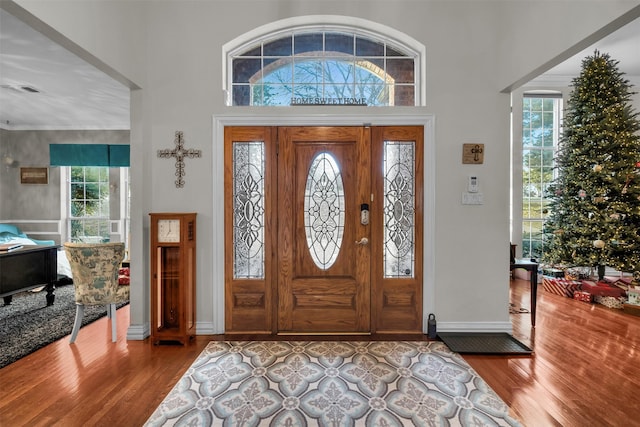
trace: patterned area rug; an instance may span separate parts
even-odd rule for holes
[[[283,426],[292,427],[315,426],[520,426],[519,422],[509,416],[509,408],[458,354],[451,352],[442,342],[371,342],[309,341],[303,342],[254,341],[250,342],[211,342],[200,355],[147,421],[145,426]]]
[[[46,291],[36,292],[24,292],[14,295],[12,303],[6,306],[0,304],[0,369],[59,339],[71,334],[75,318],[76,308],[73,285],[65,285],[56,288],[54,293],[55,297],[54,305],[46,306]],[[105,306],[87,306],[85,310],[82,325],[86,325],[105,316],[107,312]],[[116,305],[118,309],[128,303]],[[83,334],[82,329],[78,334]]]

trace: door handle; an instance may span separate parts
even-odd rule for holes
[[[366,246],[369,242],[368,238],[364,237],[363,236],[360,240],[355,242],[358,245]]]

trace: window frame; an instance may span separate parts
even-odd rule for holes
[[[82,222],[82,229],[85,230],[85,221],[89,220],[98,222],[98,229],[100,230],[106,225],[107,234],[110,235],[111,226],[110,225],[110,191],[109,166],[68,166],[68,196],[66,201],[67,211],[67,241],[79,241],[77,236],[73,236],[73,223],[77,221]],[[89,216],[85,215],[81,216],[77,216],[73,215],[73,209],[72,205],[75,200],[90,200],[85,197],[82,199],[74,199],[72,187],[75,184],[82,184],[85,188],[85,193],[88,183],[95,184],[99,187],[106,184],[107,188],[106,195],[106,206],[102,206],[98,209],[101,211],[99,215]],[[102,178],[103,173],[106,174],[106,181],[101,179],[96,182],[92,181],[87,181],[87,169],[101,169],[99,176]],[[80,167],[83,171],[83,179],[79,181],[73,181],[72,169]],[[103,236],[102,242],[109,240],[109,236],[106,237],[101,234],[96,235],[89,236],[91,237]],[[89,199],[92,200],[99,200],[99,203],[105,203],[101,197],[100,199]],[[91,241],[86,243],[100,243]],[[103,216],[106,209],[107,215]],[[84,237],[89,237],[85,233]]]
[[[109,216],[106,220],[108,224],[108,240],[125,242],[126,250],[126,260],[129,256],[129,250],[131,229],[130,214],[131,210],[130,167],[121,166],[123,167],[104,167],[108,170],[109,182]],[[71,223],[72,219],[77,219],[71,216],[71,170],[72,166],[60,166],[61,189],[60,193],[61,203],[61,228],[60,233],[64,241],[72,241],[72,232]]]
[[[562,129],[563,111],[563,104],[569,95],[571,88],[563,86],[558,88],[553,85],[549,87],[524,87],[511,92],[512,115],[511,158],[510,209],[510,242],[516,245],[516,257],[520,258],[524,256],[529,257],[529,252],[523,246],[524,222],[534,220],[544,221],[544,218],[523,218],[524,207],[523,158],[523,102],[525,97],[534,98],[558,98],[560,102],[557,113],[556,139],[554,143],[554,160]]]
[[[545,251],[544,234],[544,225],[547,217],[544,210],[544,206],[549,204],[550,200],[545,193],[545,184],[551,184],[556,175],[555,160],[557,154],[562,120],[562,99],[561,94],[537,94],[526,92],[521,100],[541,100],[542,128],[544,128],[546,111],[544,105],[547,99],[553,100],[553,109],[549,112],[552,116],[553,124],[551,133],[552,145],[545,144],[545,135],[541,135],[542,141],[541,145],[533,144],[525,145],[524,134],[524,105],[523,109],[523,127],[522,144],[523,154],[522,158],[523,166],[525,160],[524,151],[540,154],[540,182],[534,183],[530,180],[525,184],[524,179],[524,165],[523,167],[522,206],[522,226],[523,230],[521,241],[523,257],[540,259]],[[538,189],[536,184],[540,184],[539,195],[525,197],[525,187],[532,190],[531,185]],[[545,168],[551,168],[552,178],[548,181],[542,181]],[[539,204],[540,212],[537,216],[532,216],[535,204]],[[533,229],[539,229],[539,239],[534,239]],[[551,154],[551,164],[546,164],[545,161],[549,153]],[[540,242],[540,247],[536,251],[534,242]],[[525,246],[525,231],[529,237]],[[538,127],[529,127],[534,132]],[[529,215],[525,218],[525,207]],[[525,223],[529,225],[527,230]]]
[[[383,43],[391,48],[407,53],[406,58],[412,58],[414,63],[414,82],[414,106],[425,106],[425,68],[426,58],[424,45],[409,37],[391,28],[369,21],[350,17],[326,15],[297,17],[274,22],[258,28],[239,37],[225,44],[222,49],[223,75],[222,83],[226,106],[233,106],[233,59],[257,44],[300,33],[327,32],[345,33]]]

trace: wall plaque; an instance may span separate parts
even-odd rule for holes
[[[484,144],[472,144],[463,144],[463,148],[462,161],[463,164],[483,164],[484,156]]]
[[[48,184],[48,167],[20,167],[20,180],[21,184]]]

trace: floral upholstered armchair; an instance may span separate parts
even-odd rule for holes
[[[63,245],[71,267],[75,289],[76,315],[70,342],[74,342],[81,326],[84,313],[84,307],[88,305],[105,305],[112,325],[112,341],[117,342],[116,323],[116,304],[129,301],[129,285],[119,285],[119,270],[125,254],[125,243],[99,243],[95,244],[83,243],[72,243],[68,242]]]

